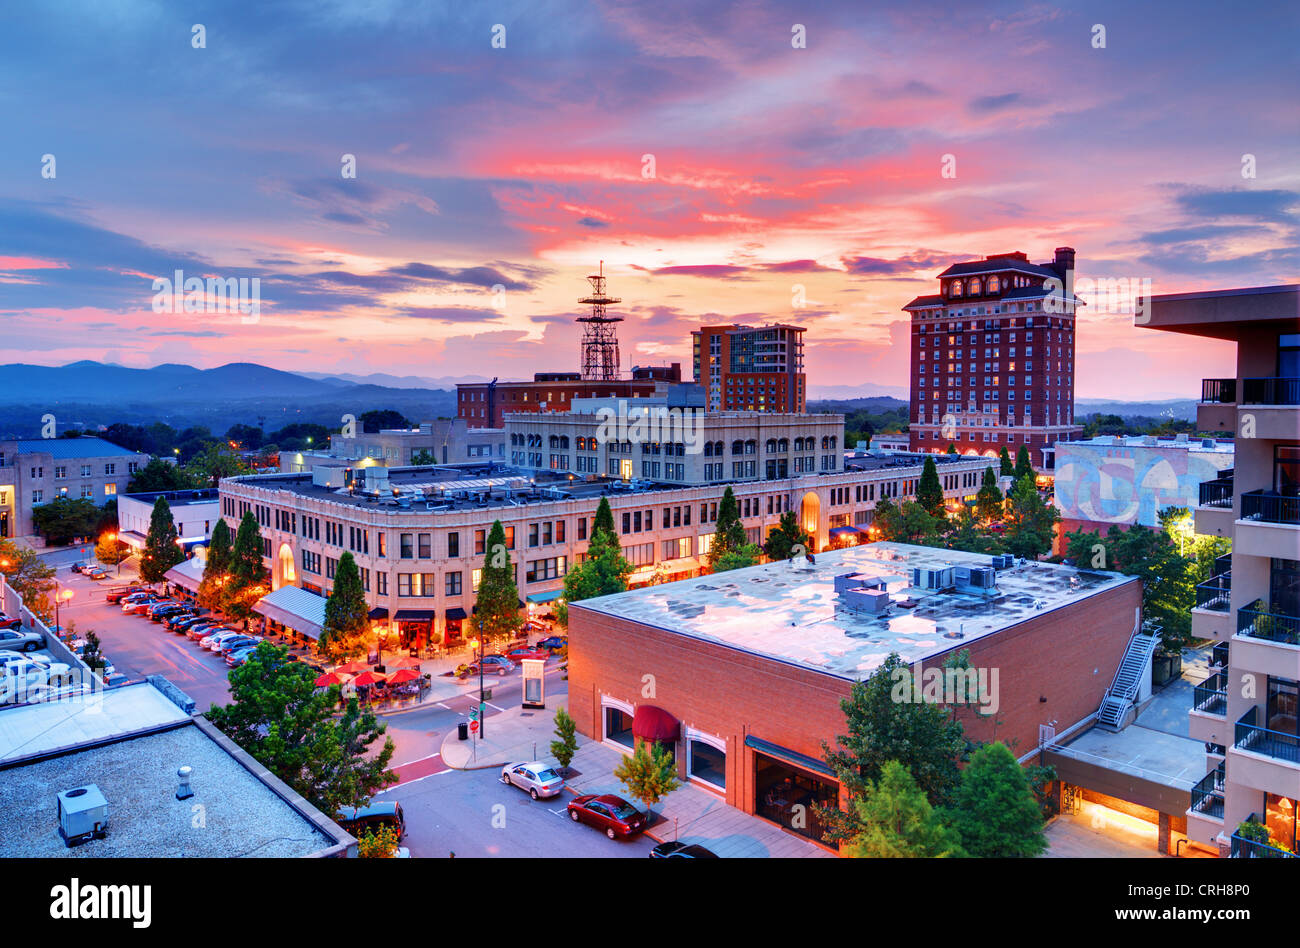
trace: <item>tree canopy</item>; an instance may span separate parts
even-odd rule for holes
[[[476,610],[473,619],[475,629],[485,642],[497,642],[513,637],[523,623],[519,606],[519,596],[502,522],[495,520],[486,540],[484,561],[480,576],[480,583],[476,598]]]
[[[186,558],[179,544],[179,540],[170,506],[164,497],[160,496],[155,501],[152,511],[144,549],[139,566],[140,577],[147,583],[163,582],[166,572]]]
[[[916,491],[916,502],[929,514],[933,517],[941,517],[945,516],[943,491],[933,456],[927,455],[924,460],[922,473],[919,480]]]
[[[731,487],[727,486],[718,507],[718,513],[712,543],[707,554],[708,564],[716,570],[718,562],[728,554],[739,553],[748,544],[746,532],[740,517],[739,507]]]
[[[945,824],[906,768],[895,759],[883,764],[880,779],[866,782],[862,795],[852,802],[857,831],[847,842],[841,854],[853,858],[939,858],[964,856],[959,834]]]
[[[325,619],[317,646],[332,662],[356,657],[367,654],[370,636],[369,613],[359,570],[351,552],[345,550],[340,556],[335,572],[334,583],[325,605]]]
[[[777,525],[769,532],[763,551],[770,560],[785,560],[797,555],[804,555],[812,549],[812,538],[801,526],[795,513],[788,510],[781,514]]]
[[[962,773],[948,816],[950,823],[960,836],[961,844],[971,856],[989,858],[1026,858],[1040,855],[1047,847],[1042,813],[1026,773],[1004,743],[997,742],[985,745],[976,750]]]

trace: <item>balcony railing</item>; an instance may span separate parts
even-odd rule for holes
[[[1209,481],[1203,482],[1199,485],[1199,506],[1210,507],[1231,508],[1233,501],[1233,470],[1221,472],[1219,477]]]
[[[1241,520],[1250,521],[1300,525],[1300,496],[1286,495],[1273,491],[1255,490],[1242,493]],[[1206,485],[1202,484],[1202,492]]]
[[[1300,735],[1276,731],[1258,726],[1259,708],[1256,706],[1249,709],[1235,724],[1234,745],[1238,749],[1247,750],[1280,760],[1300,764]]]
[[[1232,555],[1230,552],[1216,557],[1214,564],[1213,575],[1221,575],[1230,572]]]
[[[1217,667],[1222,669],[1227,668],[1229,661],[1229,642],[1220,642],[1213,646],[1209,663],[1211,667]]]
[[[1229,611],[1229,603],[1231,591],[1231,573],[1226,573],[1214,577],[1206,582],[1196,585],[1196,608],[1225,612]]]
[[[1231,858],[1296,858],[1296,854],[1256,841],[1245,839],[1233,833],[1231,840]]]
[[[1224,799],[1224,766],[1222,762],[1216,769],[1206,774],[1191,790],[1191,811],[1221,820],[1223,819]]]
[[[1226,713],[1227,703],[1226,699],[1227,677],[1222,671],[1213,675],[1194,687],[1193,708],[1198,711],[1222,716]]]
[[[1201,403],[1211,403],[1232,404],[1236,403],[1236,378],[1226,379],[1203,379]]]
[[[1275,378],[1250,378],[1242,380],[1242,404],[1283,405],[1287,406],[1300,405],[1300,378],[1273,377]]]
[[[1300,618],[1246,607],[1238,608],[1238,621],[1237,634],[1284,644],[1295,645],[1300,644]]]

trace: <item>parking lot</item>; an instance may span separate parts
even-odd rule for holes
[[[204,711],[213,703],[224,704],[229,700],[228,669],[221,656],[201,649],[187,638],[168,632],[163,625],[150,621],[146,616],[124,614],[119,605],[107,602],[105,596],[109,590],[135,577],[124,570],[120,583],[114,576],[99,583],[73,572],[70,566],[59,566],[56,574],[61,587],[73,591],[73,598],[60,607],[60,621],[65,625],[74,621],[79,638],[92,629],[100,637],[102,651],[118,672],[133,681],[152,674],[162,675],[196,701],[196,710]]]

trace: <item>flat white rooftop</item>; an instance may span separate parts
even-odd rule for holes
[[[141,683],[100,690],[92,694],[63,700],[36,703],[0,709],[0,761],[50,752],[60,748],[91,743],[133,732],[188,720],[190,716],[152,685]]]
[[[1234,445],[1232,441],[1221,442],[1208,438],[1204,439],[1198,438],[1184,440],[1166,439],[1153,439],[1149,436],[1098,436],[1093,438],[1056,443],[1057,454],[1076,449],[1137,448],[1162,449],[1179,449],[1203,453],[1234,454]]]
[[[930,591],[911,587],[912,567],[991,566],[990,556],[890,542],[879,542],[816,554],[813,566],[802,559],[775,563],[658,585],[575,603],[571,607],[633,621],[847,679],[865,678],[894,651],[911,664],[1014,626],[1033,617],[1137,580],[1120,574],[1033,562],[997,572],[997,589],[990,595]],[[872,616],[841,606],[834,587],[835,576],[851,572],[884,579],[891,603],[886,615]]]

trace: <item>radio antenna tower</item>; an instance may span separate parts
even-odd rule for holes
[[[622,321],[622,317],[608,315],[606,309],[607,305],[620,303],[621,299],[608,296],[606,292],[606,279],[603,275],[603,260],[598,273],[587,277],[592,287],[592,294],[578,301],[583,304],[590,304],[592,308],[591,315],[578,317],[577,321],[585,324],[582,340],[582,378],[586,380],[609,381],[619,378],[620,356],[615,324]]]

